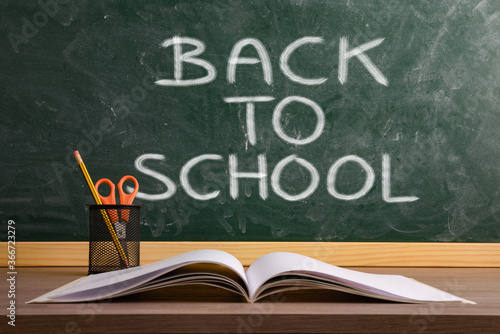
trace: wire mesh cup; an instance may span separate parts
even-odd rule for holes
[[[99,273],[123,269],[130,267],[139,266],[140,262],[140,206],[136,205],[89,205],[89,275]]]

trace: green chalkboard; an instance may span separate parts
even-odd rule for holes
[[[15,220],[17,241],[79,241],[88,239],[88,213],[85,206],[93,201],[72,154],[78,149],[94,182],[105,177],[117,183],[123,175],[132,174],[140,181],[140,192],[134,203],[142,205],[141,239],[162,241],[361,241],[418,242],[500,242],[500,4],[495,0],[393,1],[284,0],[280,1],[79,1],[75,0],[0,1],[0,108],[1,112],[0,221]],[[0,234],[6,241],[6,227]]]

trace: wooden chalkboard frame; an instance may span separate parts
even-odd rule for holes
[[[259,256],[272,252],[281,251],[290,251],[313,257],[326,262],[340,266],[406,267],[500,267],[500,243],[410,243],[358,242],[354,243],[342,242],[337,243],[329,242],[141,242],[141,265],[193,250],[209,248],[226,251],[234,255],[246,266],[250,265]],[[88,242],[17,242],[16,247],[16,266],[88,266]],[[7,263],[7,252],[2,252],[0,256],[0,261],[4,267]],[[0,247],[7,249],[7,242],[0,242]]]

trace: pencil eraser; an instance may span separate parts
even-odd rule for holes
[[[83,162],[81,157],[78,151],[74,151],[74,156],[78,164],[82,164]]]

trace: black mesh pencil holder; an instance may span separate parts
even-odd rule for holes
[[[123,269],[140,265],[140,206],[136,205],[89,205],[89,274],[93,274]]]

